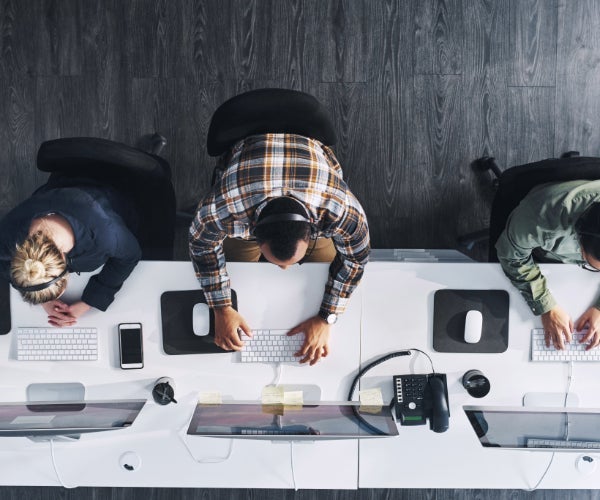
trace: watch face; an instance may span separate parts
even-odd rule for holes
[[[337,315],[335,314],[332,314],[328,315],[326,320],[328,324],[334,324],[337,320]]]

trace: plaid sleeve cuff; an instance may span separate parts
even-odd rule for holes
[[[343,298],[326,293],[323,298],[320,308],[319,312],[324,318],[330,314],[334,314],[339,315],[345,311],[349,298]]]
[[[220,290],[208,292],[209,291],[204,291],[205,299],[206,297],[207,305],[211,308],[217,308],[224,307],[233,305],[232,304],[230,287],[227,287]]]

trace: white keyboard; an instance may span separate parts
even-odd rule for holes
[[[242,333],[241,339],[245,345],[241,352],[241,362],[248,362],[279,363],[284,362],[298,362],[302,358],[294,356],[304,343],[304,334],[300,333],[292,336],[287,336],[288,330],[252,330],[253,336],[249,337]]]
[[[534,438],[528,438],[526,447],[531,448],[547,448],[570,449],[581,449],[585,450],[590,449],[600,449],[600,442],[594,441],[571,441],[550,439]]]
[[[17,332],[17,359],[25,361],[94,361],[98,359],[98,352],[97,329],[87,327],[83,328],[75,327],[64,328],[40,327],[18,327]]]
[[[577,362],[600,361],[600,348],[596,348],[586,351],[587,344],[582,344],[578,341],[585,335],[585,332],[574,332],[570,343],[565,342],[565,346],[564,350],[556,350],[552,344],[548,349],[545,344],[544,329],[532,329],[531,334],[531,361],[566,362]]]

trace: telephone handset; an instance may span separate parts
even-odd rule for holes
[[[433,374],[401,375],[393,377],[394,391],[394,402],[396,410],[396,417],[402,425],[424,425],[429,418],[430,429],[437,433],[445,432],[449,425],[449,412],[446,374],[432,373]]]

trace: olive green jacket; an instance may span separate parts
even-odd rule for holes
[[[545,279],[534,259],[549,262],[575,263],[580,265],[584,263],[578,239],[574,227],[579,216],[594,202],[600,202],[600,181],[579,181],[545,184],[533,188],[513,211],[507,221],[505,229],[496,243],[497,254],[503,270],[515,287],[519,289],[534,314],[540,315],[552,309],[557,303],[549,290]],[[600,298],[594,306],[600,308]]]

